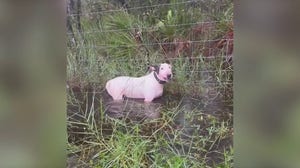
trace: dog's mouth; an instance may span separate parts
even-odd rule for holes
[[[166,76],[168,77],[164,77],[162,78],[166,81],[170,81],[172,77],[172,75],[170,74],[168,75]]]

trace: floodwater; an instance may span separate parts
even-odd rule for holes
[[[152,103],[144,103],[143,100],[134,100],[125,98],[123,101],[113,101],[112,99],[105,90],[93,87],[83,88],[73,86],[68,89],[68,94],[70,97],[68,98],[67,113],[68,121],[75,122],[68,126],[68,141],[77,144],[82,143],[81,139],[84,139],[87,135],[78,133],[83,132],[88,128],[76,123],[76,122],[81,122],[92,115],[93,115],[96,123],[100,125],[102,120],[108,117],[116,119],[124,119],[129,120],[134,123],[139,123],[160,118],[167,109],[172,109],[177,108],[172,127],[175,129],[181,129],[182,133],[179,137],[184,141],[191,142],[195,136],[200,137],[204,137],[211,136],[207,128],[214,122],[219,125],[222,121],[227,122],[227,126],[233,133],[233,109],[231,101],[225,103],[224,98],[218,97],[211,98],[203,96],[204,97],[193,98],[189,96],[171,95],[166,93],[160,98],[155,99]],[[232,146],[233,137],[231,136],[218,140],[218,142],[204,148],[207,150],[211,150],[213,152],[206,152],[207,164],[211,164],[211,165],[222,162],[222,153],[224,149],[228,150],[230,145]],[[173,146],[173,148],[180,153],[184,154],[188,152],[194,152],[199,154],[200,151],[196,149],[190,149],[190,143],[184,143],[178,146]],[[75,163],[79,164],[75,154],[68,156],[68,167],[72,167]],[[102,132],[108,135],[112,132],[111,128],[108,126],[102,126]],[[171,132],[164,135],[170,139],[174,136]],[[153,131],[155,128],[149,128],[149,132]]]

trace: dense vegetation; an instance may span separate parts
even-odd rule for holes
[[[218,167],[232,167],[232,91],[233,69],[232,65],[233,49],[233,2],[229,0],[194,0],[190,1],[170,0],[148,0],[144,1],[130,0],[115,0],[111,1],[101,0],[68,0],[68,20],[67,24],[68,36],[67,70],[68,94],[68,113],[69,155],[76,154],[82,166],[103,167]],[[161,63],[162,62],[169,62],[173,65],[175,77],[171,84],[166,85],[165,94],[178,97],[189,97],[197,100],[203,109],[195,108],[189,110],[187,120],[197,120],[199,125],[198,133],[192,134],[187,138],[181,138],[184,129],[177,129],[173,121],[179,113],[184,110],[180,100],[175,103],[169,103],[162,111],[162,115],[159,119],[140,123],[132,123],[125,120],[119,120],[102,116],[105,112],[102,94],[104,84],[109,79],[119,75],[141,76],[145,74],[148,66]],[[225,118],[213,114],[219,110],[228,113]],[[206,104],[218,104],[218,109],[212,109]],[[82,94],[79,99],[74,88]],[[76,112],[77,118],[70,114]],[[81,129],[80,133],[73,128]],[[230,108],[224,111],[225,106]],[[205,110],[210,111],[209,115]]]

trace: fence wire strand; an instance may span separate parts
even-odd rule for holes
[[[94,12],[88,12],[79,14],[75,13],[71,13],[67,16],[76,16],[93,15],[97,15],[105,13],[116,12],[120,12],[134,10],[139,10],[143,9],[152,8],[162,7],[178,5],[187,4],[194,4],[198,2],[201,2],[201,0],[192,0],[188,1],[178,2],[170,3],[156,4],[154,5],[142,6],[127,8],[121,7],[121,9],[116,9],[106,10]]]
[[[233,80],[232,81],[233,71],[232,61],[233,53],[228,54],[229,44],[233,44],[234,39],[227,36],[218,36],[218,38],[211,35],[220,33],[216,26],[218,24],[233,24],[233,20],[230,19],[216,20],[206,18],[207,16],[211,17],[210,14],[203,14],[202,21],[198,21],[185,23],[171,24],[164,24],[168,27],[180,29],[188,29],[189,31],[186,38],[180,37],[180,41],[172,40],[155,40],[151,42],[149,41],[132,41],[132,43],[124,44],[117,44],[109,43],[101,44],[101,42],[108,42],[106,41],[100,41],[100,43],[84,43],[84,36],[88,37],[93,36],[96,38],[102,38],[101,34],[112,33],[127,32],[131,38],[135,38],[135,33],[139,32],[141,37],[150,35],[148,34],[159,30],[156,24],[148,26],[136,24],[131,25],[125,28],[113,28],[109,29],[101,27],[101,22],[99,23],[92,19],[88,26],[97,26],[98,29],[93,28],[88,30],[82,29],[74,29],[74,31],[66,33],[71,42],[74,37],[78,38],[83,41],[75,44],[75,43],[68,47],[68,55],[73,55],[72,51],[81,51],[77,53],[84,54],[94,50],[92,53],[97,55],[99,51],[108,49],[105,57],[111,59],[116,62],[129,61],[145,61],[145,58],[138,58],[130,55],[122,57],[109,56],[115,51],[110,48],[117,49],[136,48],[136,51],[145,52],[139,48],[143,47],[149,52],[148,48],[154,48],[151,50],[163,50],[159,54],[155,53],[151,63],[158,64],[172,49],[165,51],[161,46],[173,47],[177,45],[188,44],[190,45],[188,50],[181,50],[187,53],[183,54],[179,53],[173,57],[168,57],[168,60],[173,61],[181,61],[183,60],[192,64],[196,62],[201,65],[202,69],[182,70],[176,70],[177,73],[186,73],[195,75],[202,74],[203,78],[201,81],[193,81],[193,78],[189,78],[190,83],[186,84],[191,87],[198,85],[209,85],[209,88],[222,90],[222,95],[229,91],[232,92]],[[140,10],[145,12],[149,9],[160,8],[172,6],[174,10],[179,10],[180,5],[200,5],[196,3],[202,3],[202,0],[189,0],[187,1],[140,6],[132,7],[122,7],[118,9],[108,9],[99,11],[89,12],[71,13],[67,14],[67,19],[71,20],[73,25],[78,24],[78,20],[72,17],[85,17],[86,20],[90,18],[86,16],[96,15],[100,16],[109,13],[126,12],[136,10]],[[217,54],[210,51],[210,48],[215,49],[219,49],[214,46],[207,46],[207,44],[218,44],[222,43],[223,48],[220,49],[220,53]],[[193,30],[198,28],[202,32],[202,28],[207,30],[205,36],[199,39],[194,37],[198,34]],[[221,62],[218,67],[212,68],[210,65],[206,67],[207,62],[212,61],[219,62],[221,58]],[[89,65],[88,61],[78,59],[82,65]],[[208,49],[208,56],[201,53],[203,49]],[[103,62],[99,55],[99,59],[94,60],[97,64]],[[221,77],[223,74],[227,74],[226,79]],[[224,64],[229,65],[229,66],[223,69]],[[99,66],[95,68],[100,69],[103,67]],[[197,16],[196,14],[192,16]]]
[[[94,30],[82,32],[81,34],[86,34],[103,33],[119,32],[124,31],[133,31],[138,29],[139,31],[141,30],[145,32],[154,31],[152,30],[156,27],[146,27],[140,26],[142,27],[134,27],[126,29],[122,29],[104,30]],[[233,21],[229,20],[224,20],[220,21],[206,21],[198,22],[188,23],[180,24],[176,24],[166,25],[169,27],[179,27],[184,26],[201,25],[213,24],[220,23],[230,23]],[[69,35],[73,34],[77,34],[81,32],[75,32],[73,33],[66,33]],[[213,25],[210,26],[213,27]]]

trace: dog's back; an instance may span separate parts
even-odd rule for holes
[[[143,78],[130,77],[126,76],[120,76],[122,77],[117,77],[108,81],[106,84],[106,89],[111,96],[112,96],[114,100],[119,100],[123,98],[123,95],[127,96],[125,97],[138,98],[143,98],[142,90],[143,88],[144,82]]]
[[[165,63],[158,66],[152,66],[150,70],[150,73],[144,76],[140,77],[133,77],[125,76],[117,77],[113,79],[108,81],[106,85],[106,89],[111,96],[112,96],[114,100],[122,100],[123,96],[125,96],[131,98],[144,98],[145,103],[146,102],[150,102],[155,98],[161,96],[163,92],[163,84],[167,82],[171,79],[172,75],[172,72],[171,65]]]

